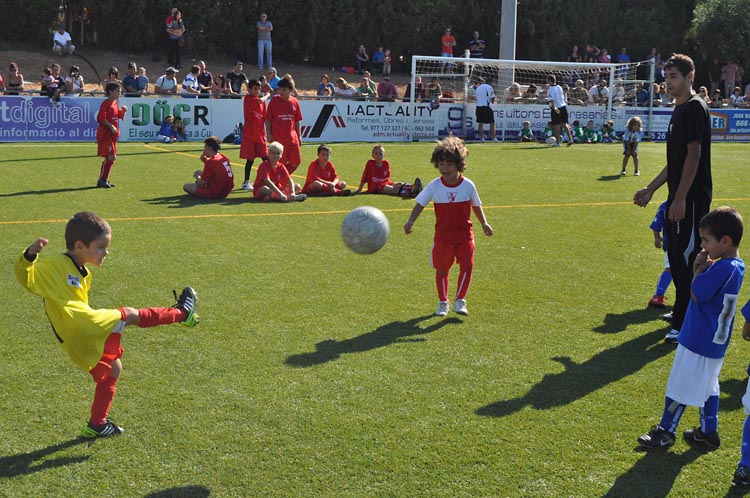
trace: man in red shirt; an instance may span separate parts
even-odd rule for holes
[[[253,191],[253,187],[250,183],[250,175],[253,163],[255,158],[267,159],[268,155],[265,124],[266,106],[266,97],[260,98],[261,84],[255,78],[248,81],[248,93],[244,98],[243,104],[244,112],[244,122],[240,152],[240,158],[246,160],[242,190]]]
[[[121,94],[121,88],[119,83],[111,82],[106,85],[105,92],[108,98],[102,102],[96,118],[98,125],[96,136],[98,151],[97,155],[104,158],[101,166],[99,178],[97,182],[97,188],[111,188],[116,185],[109,183],[109,175],[114,162],[116,159],[116,143],[119,136],[119,120],[124,118],[127,108],[126,106],[119,106],[118,101]]]
[[[267,143],[276,141],[283,145],[284,150],[280,161],[286,168],[290,175],[294,173],[301,162],[301,136],[300,123],[303,118],[299,102],[291,94],[294,88],[292,81],[288,78],[282,78],[278,83],[276,96],[272,98],[268,104],[265,118]]]
[[[233,190],[234,186],[233,175],[229,159],[224,155],[219,152],[221,145],[221,140],[215,136],[211,136],[204,141],[204,151],[200,159],[204,162],[204,166],[203,170],[197,170],[194,174],[196,181],[193,183],[184,184],[183,188],[185,192],[191,195],[204,198],[215,199],[224,199]]]
[[[441,38],[441,57],[453,57],[453,47],[456,46],[456,42],[455,38],[451,34],[451,29],[447,27],[444,34]]]

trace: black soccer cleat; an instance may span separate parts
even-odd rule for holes
[[[718,449],[721,443],[720,437],[718,431],[715,431],[710,434],[704,434],[699,426],[683,432],[683,436],[685,440],[691,443],[701,443],[711,450]]]
[[[642,447],[650,449],[661,448],[668,448],[675,444],[675,435],[658,425],[654,425],[648,433],[638,437],[637,441]]]
[[[125,430],[111,421],[112,420],[107,419],[104,424],[98,427],[94,427],[89,423],[85,424],[81,432],[81,437],[91,439],[104,437],[122,434]]]
[[[198,298],[197,294],[192,287],[185,287],[178,298],[175,290],[173,292],[177,301],[175,308],[183,310],[186,314],[186,318],[181,322],[183,326],[190,327],[196,326],[200,321],[199,316],[195,313]]]

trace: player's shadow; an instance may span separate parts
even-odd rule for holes
[[[72,456],[62,456],[54,458],[48,458],[52,455],[57,452],[80,444],[87,443],[86,439],[76,438],[29,453],[0,457],[0,479],[5,478],[11,478],[22,475],[26,475],[52,468],[61,467],[86,461],[89,457],[88,455],[71,457]]]
[[[648,498],[662,498],[669,495],[676,479],[684,467],[691,463],[706,452],[695,448],[691,448],[681,454],[663,450],[637,450],[645,452],[644,456],[627,471],[616,479],[614,485],[600,498],[627,498],[631,497]]]
[[[607,334],[625,331],[629,325],[647,323],[659,319],[664,311],[650,308],[632,310],[617,314],[615,313],[609,313],[604,317],[603,324],[592,329],[593,331]],[[663,322],[666,328],[668,322]]]
[[[96,186],[87,186],[85,187],[63,188],[52,189],[34,190],[14,192],[10,193],[0,194],[0,197],[12,197],[16,196],[37,195],[52,194],[83,191],[96,189]]]
[[[212,203],[217,204],[221,202],[220,200],[203,199],[183,193],[183,194],[174,195],[170,196],[158,197],[150,199],[142,199],[142,201],[153,205],[165,205],[169,208],[188,208],[203,204]]]
[[[597,181],[607,182],[608,181],[615,181],[620,179],[625,175],[616,174],[618,175],[604,175],[598,178]]]
[[[311,352],[292,355],[286,358],[285,364],[295,367],[309,367],[338,359],[343,354],[363,352],[385,347],[397,342],[417,342],[426,340],[421,336],[435,331],[449,324],[462,323],[462,321],[454,317],[444,319],[423,328],[419,326],[419,323],[435,316],[427,315],[406,321],[396,321],[385,324],[372,331],[343,341],[329,340],[321,341],[315,345],[315,351]]]
[[[503,417],[515,413],[528,406],[538,410],[544,410],[569,404],[611,383],[633,374],[646,365],[674,351],[674,346],[663,342],[664,331],[659,329],[603,351],[581,363],[576,363],[568,357],[559,356],[551,359],[562,364],[565,369],[559,373],[546,375],[524,395],[518,398],[497,401],[476,410],[477,415],[495,417]]]
[[[730,485],[729,488],[723,498],[743,498],[748,497],[750,492],[750,488],[737,486],[733,485]]]
[[[144,498],[206,498],[210,496],[210,489],[203,486],[196,486],[190,485],[188,486],[176,487],[150,493],[144,496]]]
[[[732,379],[722,380],[720,383],[721,396],[720,401],[720,410],[723,412],[731,412],[743,409],[742,398],[746,391],[747,383],[747,378],[741,379]]]

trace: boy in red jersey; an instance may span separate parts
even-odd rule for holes
[[[123,429],[109,420],[108,416],[122,368],[121,358],[124,351],[120,344],[121,334],[127,325],[146,327],[182,322],[184,326],[194,327],[199,321],[195,311],[197,296],[192,288],[185,287],[174,308],[150,308],[138,309],[127,307],[112,309],[92,309],[89,305],[88,295],[93,277],[85,265],[101,266],[107,256],[111,238],[111,228],[105,220],[92,212],[79,212],[68,221],[65,231],[67,252],[40,259],[39,254],[49,242],[47,238],[39,238],[17,258],[14,269],[17,280],[28,291],[43,298],[45,311],[58,342],[76,365],[91,375],[96,384],[90,419],[83,427],[81,436],[88,438],[103,437],[122,433]]]
[[[407,183],[393,182],[390,176],[390,162],[384,159],[385,151],[383,145],[375,145],[372,150],[372,159],[367,161],[361,180],[359,187],[355,192],[355,194],[361,193],[365,183],[368,186],[367,193],[393,195],[409,198],[416,197],[422,190],[422,183],[420,178],[416,178],[413,185]]]
[[[277,95],[272,98],[267,105],[266,120],[266,133],[268,142],[277,141],[283,146],[283,154],[281,161],[291,176],[301,162],[301,136],[300,123],[303,118],[299,102],[291,95],[295,85],[289,78],[285,77],[279,81],[277,88]]]
[[[221,142],[219,138],[215,136],[211,136],[204,141],[204,151],[200,159],[204,162],[204,166],[203,170],[197,170],[194,174],[196,181],[193,183],[184,184],[183,188],[186,193],[199,197],[213,199],[224,199],[233,190],[234,186],[233,175],[229,159],[224,155],[219,153]]]
[[[410,235],[414,223],[428,203],[433,200],[436,218],[434,242],[431,257],[433,266],[436,270],[436,281],[439,300],[436,316],[447,316],[449,307],[448,294],[448,275],[454,260],[458,262],[460,270],[457,290],[454,303],[454,312],[464,315],[468,315],[465,297],[471,280],[474,261],[474,248],[473,231],[470,216],[472,210],[480,222],[485,235],[489,236],[493,235],[493,230],[486,220],[477,191],[473,183],[461,174],[466,168],[466,158],[468,154],[463,140],[452,136],[439,141],[432,154],[431,161],[439,171],[441,176],[429,183],[416,198],[416,203],[404,227],[405,233]]]
[[[109,183],[109,175],[114,162],[116,159],[116,143],[119,136],[119,120],[124,118],[127,108],[126,106],[120,106],[117,101],[121,94],[121,88],[119,83],[111,82],[106,85],[105,91],[107,98],[102,102],[96,118],[98,125],[96,136],[98,148],[98,156],[103,157],[104,159],[101,166],[99,178],[96,186],[99,188],[111,188],[116,185]]]
[[[247,83],[248,93],[243,100],[244,114],[244,124],[239,158],[246,159],[242,189],[248,191],[253,190],[250,180],[251,169],[255,158],[267,159],[268,153],[266,142],[265,118],[267,97],[260,97],[261,85],[257,79],[252,79]]]
[[[345,188],[347,183],[340,180],[332,163],[329,161],[331,153],[331,148],[325,144],[321,144],[317,150],[317,159],[310,163],[305,183],[301,191],[310,196],[351,195],[351,190]]]
[[[257,170],[253,193],[254,198],[267,202],[271,200],[283,202],[299,201],[303,201],[307,198],[307,194],[295,194],[294,192],[299,189],[299,185],[294,184],[289,173],[280,160],[284,151],[284,146],[277,142],[272,142],[268,144],[268,159],[263,162]]]

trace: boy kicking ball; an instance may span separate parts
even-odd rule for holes
[[[469,315],[465,299],[472,276],[474,260],[474,243],[471,216],[472,209],[479,221],[486,236],[493,236],[493,230],[486,220],[475,184],[461,174],[466,168],[466,160],[468,152],[463,141],[456,137],[448,137],[438,142],[432,154],[431,161],[440,173],[440,177],[429,183],[416,197],[416,203],[404,227],[405,233],[410,234],[415,222],[429,202],[433,201],[436,217],[435,233],[431,259],[436,272],[436,282],[439,301],[436,316],[447,316],[449,308],[448,293],[448,278],[450,269],[454,261],[458,262],[460,270],[453,311],[462,315]]]
[[[96,384],[90,419],[83,427],[81,436],[87,438],[103,437],[122,433],[123,429],[107,419],[122,368],[121,358],[124,351],[120,344],[121,334],[127,325],[150,327],[178,322],[189,327],[195,326],[199,320],[195,311],[197,296],[191,287],[184,288],[174,308],[150,308],[138,309],[127,307],[112,309],[92,309],[88,303],[88,292],[91,286],[92,276],[86,265],[99,268],[107,256],[111,238],[111,228],[105,220],[92,212],[78,212],[67,222],[65,233],[67,252],[39,259],[39,254],[48,243],[48,239],[39,238],[20,255],[15,264],[15,275],[23,287],[44,299],[44,306],[56,339],[75,364],[90,374]]]
[[[719,384],[718,379],[732,331],[738,296],[746,268],[737,251],[743,232],[743,221],[738,212],[729,207],[720,207],[710,212],[700,220],[699,229],[702,250],[697,256],[693,265],[694,277],[691,286],[691,297],[680,333],[671,371],[667,384],[664,410],[659,424],[637,439],[641,446],[648,449],[671,447],[675,442],[675,435],[678,424],[686,406],[695,406],[699,408],[700,426],[683,432],[683,436],[688,442],[700,444],[709,449],[717,449],[721,443],[718,431]]]

